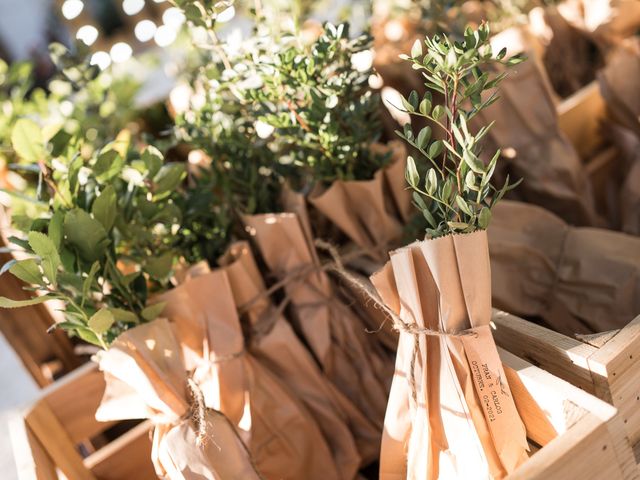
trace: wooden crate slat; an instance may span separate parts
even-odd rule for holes
[[[640,475],[629,441],[624,432],[617,409],[590,394],[506,351],[499,349],[500,354],[516,405],[527,429],[528,437],[543,446],[531,458],[511,475],[508,479],[543,479],[547,480],[572,478],[589,479],[638,479]]]
[[[25,423],[23,417],[11,418],[9,422],[10,437],[14,455],[18,478],[20,480],[58,480],[58,476],[53,462],[42,444]]]
[[[567,136],[583,160],[590,158],[603,144],[600,125],[605,116],[606,109],[604,100],[600,93],[598,82],[593,81],[563,101],[557,106],[558,120],[560,128]]]
[[[494,333],[497,344],[517,355],[530,360],[542,368],[609,403],[618,408],[620,417],[632,445],[637,445],[640,441],[640,368],[637,361],[640,357],[640,316],[635,319],[604,342],[599,348],[565,336],[533,323],[495,310],[493,320],[497,327]]]
[[[96,420],[94,415],[101,401],[106,385],[103,374],[94,363],[89,363],[75,370],[58,381],[52,387],[44,389],[43,393],[48,406],[64,426],[73,443],[78,443],[99,434],[117,422],[100,422]],[[63,387],[73,384],[73,389]],[[79,396],[78,392],[83,392]]]
[[[153,425],[151,421],[145,421],[85,459],[84,464],[101,480],[121,480],[125,479],[148,480],[158,479],[151,461],[152,444],[150,434]]]
[[[546,370],[589,392],[594,393],[593,379],[588,366],[587,358],[596,351],[594,347],[539,326],[510,314],[494,309],[493,314],[493,321],[498,327],[494,332],[494,336],[498,344],[518,356],[536,365],[540,365]]]
[[[25,420],[27,426],[43,445],[51,459],[64,475],[70,480],[96,480],[89,470],[85,468],[82,459],[77,451],[75,450],[74,445],[64,428],[44,401],[40,400],[33,407],[26,415]]]

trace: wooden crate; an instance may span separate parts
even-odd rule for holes
[[[499,350],[516,405],[527,430],[527,435],[535,453],[508,478],[513,479],[563,480],[568,479],[594,480],[599,479],[640,479],[640,473],[624,430],[617,409],[522,359],[504,350]]]
[[[25,411],[22,417],[14,419],[10,425],[13,446],[20,480],[50,480],[62,478],[69,480],[146,480],[157,479],[151,461],[150,420],[138,424],[113,440],[109,440],[110,433],[122,425],[115,422],[99,422],[95,420],[95,413],[105,390],[104,377],[95,364],[86,364],[43,390],[41,398]]]
[[[493,320],[496,325],[494,336],[499,346],[613,405],[618,409],[621,423],[625,428],[632,446],[636,452],[640,454],[640,366],[637,362],[640,357],[640,315],[622,329],[583,338],[583,341],[568,337],[512,315],[495,310]]]

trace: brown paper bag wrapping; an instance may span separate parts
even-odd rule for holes
[[[159,476],[173,480],[225,480],[231,478],[261,479],[254,468],[248,452],[230,422],[221,413],[206,409],[204,417],[207,427],[207,441],[202,445],[197,445],[195,428],[190,419],[190,397],[186,390],[187,373],[181,358],[181,349],[168,322],[163,318],[127,331],[119,336],[109,350],[100,354],[100,369],[104,371],[107,385],[102,402],[95,416],[99,421],[152,418],[156,424],[153,434],[152,460]]]
[[[523,178],[523,182],[514,193],[527,202],[542,206],[554,212],[570,223],[580,225],[591,225],[598,221],[595,211],[593,196],[586,172],[576,152],[566,137],[559,129],[554,101],[546,75],[533,57],[513,69],[501,85],[500,100],[478,115],[478,122],[483,125],[496,121],[489,135],[496,148],[501,148],[504,159],[500,172],[496,172],[497,183],[508,173],[512,180]],[[513,30],[511,29],[495,36],[492,40],[495,49],[503,47],[503,42],[512,38]],[[517,53],[508,43],[509,53]],[[485,151],[494,151],[491,147]]]
[[[247,242],[240,242],[231,246],[228,252],[220,261],[228,275],[235,300],[238,305],[249,305],[246,312],[251,328],[249,349],[252,353],[280,379],[305,405],[318,424],[330,448],[342,478],[352,480],[359,468],[378,458],[380,436],[379,429],[359,411],[357,407],[333,386],[323,374],[309,352],[297,337],[289,324],[265,294],[266,288]]]
[[[472,329],[473,334],[466,336],[416,336],[401,330],[394,378],[385,420],[380,466],[380,479],[502,478],[527,458],[526,432],[512,399],[489,327],[491,312],[490,274],[486,232],[481,231],[466,235],[450,236],[415,243],[391,253],[391,261],[371,279],[385,302],[406,323],[444,332],[456,332]],[[413,366],[414,347],[418,349]]]
[[[584,13],[584,22],[585,26],[588,30],[593,31],[596,37],[604,39],[610,43],[633,35],[640,27],[640,3],[636,0],[582,0]]]
[[[202,390],[207,406],[220,411],[237,427],[259,471],[268,479],[312,479],[337,478],[338,472],[328,447],[317,425],[308,412],[279,380],[244,348],[244,341],[230,284],[225,271],[218,270],[198,276],[161,295],[158,300],[167,302],[163,313],[174,325],[184,353],[187,369],[194,369],[193,377]]]
[[[602,66],[602,55],[595,39],[591,33],[573,25],[562,15],[560,7],[548,6],[540,17],[544,23],[546,46],[543,56],[543,61],[545,68],[555,92],[565,99],[593,80],[595,71]],[[563,5],[565,12],[567,5]],[[571,61],[567,61],[570,57]]]
[[[387,146],[379,144],[372,146],[372,151],[378,153],[392,152],[392,160],[389,166],[377,171],[372,180],[336,181],[326,190],[312,193],[309,197],[309,202],[334,223],[356,244],[376,260],[384,261],[389,247],[393,242],[399,240],[402,235],[404,222],[411,217],[411,196],[404,184],[404,168],[406,160],[406,152],[402,143],[396,141]]]
[[[335,297],[328,275],[319,269],[320,265],[313,243],[302,196],[291,194],[288,200],[289,210],[299,213],[268,214],[245,216],[243,220],[271,273],[279,280],[289,278],[284,290],[290,304],[294,326],[303,338],[320,364],[323,372],[338,389],[357,406],[364,415],[377,425],[381,426],[386,402],[386,382],[390,371],[385,363],[385,356],[376,349],[372,339],[368,339],[359,318]]]
[[[622,231],[640,236],[640,101],[638,93],[640,86],[640,43],[635,39],[627,41],[610,55],[606,67],[597,75],[602,95],[607,105],[607,113],[619,127],[611,127],[611,139],[620,152],[622,163],[619,182],[617,177],[609,180],[614,183],[615,191],[619,191],[620,221],[620,227]]]
[[[623,327],[635,317],[640,309],[640,238],[603,229],[570,227],[557,217],[541,208],[517,202],[505,201],[495,207],[489,233],[493,279],[493,298],[496,306],[518,315],[542,317],[554,330],[570,335],[577,333],[597,333]]]
[[[640,43],[636,38],[626,42],[609,55],[606,66],[597,74],[601,93],[607,105],[608,115],[612,117],[614,121],[640,135],[640,123],[638,119],[640,112],[640,95],[638,95],[638,89],[640,85]]]

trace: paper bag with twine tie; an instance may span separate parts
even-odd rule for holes
[[[188,392],[188,376],[181,357],[181,348],[167,320],[159,319],[126,331],[115,340],[108,351],[101,352],[99,356],[100,369],[105,372],[106,388],[102,402],[95,416],[100,421],[150,418],[154,421],[152,459],[158,476],[172,480],[225,480],[231,478],[254,480],[262,479],[255,469],[249,453],[229,420],[219,412],[207,408]]]
[[[290,479],[307,478],[311,479],[338,478],[338,471],[330,450],[318,426],[307,410],[293,392],[246,349],[235,302],[226,271],[219,269],[206,274],[194,277],[159,297],[158,301],[167,302],[162,314],[171,320],[182,346],[187,368],[193,372],[193,378],[203,392],[206,405],[223,412],[237,428],[253,459],[259,472],[268,479]]]
[[[383,269],[372,277],[372,281],[387,306],[399,316],[400,334],[395,373],[385,418],[380,465],[380,479],[503,478],[527,458],[526,431],[515,407],[489,326],[491,313],[490,273],[486,232],[479,231],[471,234],[450,236],[415,243],[391,253],[391,260]]]
[[[382,425],[387,392],[386,383],[390,377],[389,365],[385,363],[386,354],[376,348],[375,338],[368,338],[361,319],[335,296],[329,277],[322,269],[314,246],[302,195],[290,194],[287,205],[289,213],[253,215],[242,218],[271,274],[283,284],[283,289],[289,301],[289,310],[293,326],[305,341],[327,377],[365,416],[378,426]]]

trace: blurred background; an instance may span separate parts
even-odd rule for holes
[[[489,232],[492,259],[493,305],[572,337],[623,328],[640,312],[640,46],[640,0],[263,0],[255,2],[202,2],[216,5],[215,41],[230,51],[252,36],[254,8],[264,8],[277,32],[293,29],[312,39],[324,22],[350,21],[350,36],[366,31],[373,35],[372,46],[354,56],[354,68],[363,73],[374,67],[367,86],[382,97],[383,140],[396,139],[395,130],[410,121],[407,115],[391,107],[414,89],[423,94],[422,78],[397,56],[409,52],[416,38],[443,31],[460,36],[466,23],[490,22],[494,49],[508,47],[509,54],[524,53],[530,58],[503,82],[502,100],[486,112],[481,121],[497,123],[486,140],[492,152],[502,149],[501,168],[496,177],[525,178],[523,183],[497,211]],[[203,110],[209,78],[211,40],[204,29],[191,26],[183,11],[189,0],[45,0],[0,0],[0,204],[10,204],[7,190],[19,193],[11,196],[13,212],[20,210],[19,194],[36,188],[7,167],[16,161],[9,145],[11,129],[18,118],[40,119],[42,124],[63,124],[69,134],[77,134],[98,148],[125,129],[162,149],[168,159],[196,164],[211,157],[173,134]],[[17,471],[11,444],[11,423],[22,406],[38,397],[40,389],[91,357],[80,342],[71,342],[60,332],[47,336],[46,329],[59,312],[34,309],[19,316],[0,309],[0,479],[14,480]]]

